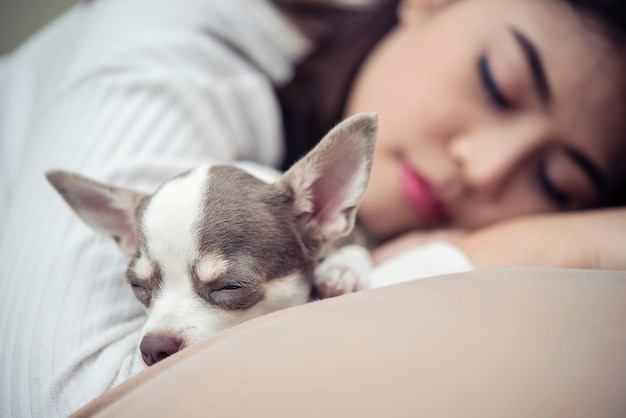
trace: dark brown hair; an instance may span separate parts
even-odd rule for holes
[[[281,103],[287,150],[283,168],[287,168],[314,146],[332,127],[342,119],[345,104],[350,87],[358,69],[367,55],[380,40],[397,24],[396,11],[398,0],[383,0],[370,7],[354,8],[344,8],[326,5],[315,2],[308,3],[303,1],[281,4],[281,8],[316,44],[316,49],[296,67],[295,74],[290,83],[277,89],[278,98]]]

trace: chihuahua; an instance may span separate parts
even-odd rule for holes
[[[94,229],[113,238],[123,253],[131,258],[125,275],[137,299],[145,306],[148,316],[139,346],[144,363],[149,366],[191,345],[235,324],[274,311],[308,302],[316,292],[324,298],[367,288],[367,274],[371,266],[370,255],[364,247],[356,244],[348,245],[345,237],[353,232],[357,207],[368,183],[377,131],[377,116],[372,113],[362,113],[346,119],[330,131],[317,146],[272,183],[268,183],[233,165],[219,165],[199,167],[173,178],[162,185],[151,195],[102,184],[73,173],[49,170],[46,174],[49,181],[84,222]]]

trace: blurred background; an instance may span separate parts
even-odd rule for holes
[[[24,40],[69,7],[79,0],[0,0],[0,55],[10,52]]]

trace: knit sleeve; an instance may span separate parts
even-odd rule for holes
[[[72,170],[100,181],[152,193],[164,180],[196,165],[245,159],[271,165],[279,162],[282,144],[279,111],[268,76],[200,25],[194,25],[200,1],[186,1],[196,8],[177,17],[182,24],[174,25],[156,10],[161,4],[183,7],[183,2],[162,0],[143,10],[146,16],[133,27],[122,14],[119,22],[108,15],[111,48],[96,29],[99,23],[86,16],[73,20],[75,41],[67,44],[63,63],[50,63],[49,73],[33,66],[40,76],[29,85],[43,84],[38,93],[47,95],[34,101],[26,135],[10,139],[22,145],[9,188],[10,196],[0,248],[0,416],[64,417],[144,368],[137,349],[145,314],[123,278],[127,261],[109,238],[100,236],[84,225],[47,183],[43,174],[49,169]],[[107,13],[141,3],[104,0],[88,4],[109,9]],[[164,29],[161,35],[154,34],[159,25]],[[148,20],[151,15],[158,17],[157,24]],[[33,92],[23,90],[24,98]],[[236,2],[203,2],[219,4]]]

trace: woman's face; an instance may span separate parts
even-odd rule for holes
[[[602,197],[602,193],[626,174],[625,153],[626,112],[618,62],[605,40],[592,25],[563,1],[535,0],[466,0],[455,2],[430,13],[424,20],[415,7],[425,0],[414,0],[414,5],[401,9],[401,23],[370,55],[358,74],[347,104],[347,114],[375,110],[379,116],[379,132],[370,183],[359,210],[359,219],[368,231],[382,240],[412,229],[441,227],[474,228],[525,214],[593,207]]]

